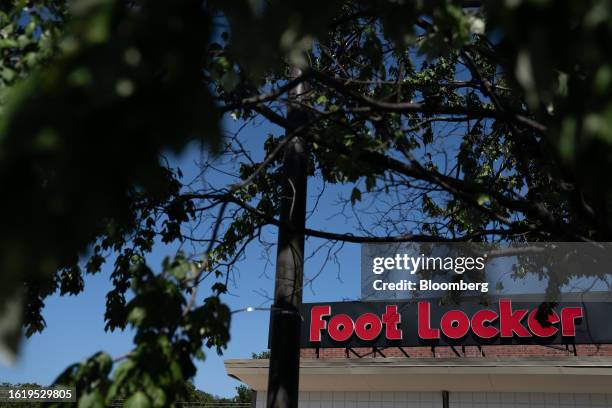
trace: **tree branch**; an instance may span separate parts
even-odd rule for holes
[[[331,88],[344,95],[359,101],[371,109],[378,111],[402,113],[417,113],[440,114],[463,115],[469,118],[489,118],[511,120],[517,121],[541,133],[546,133],[546,127],[531,119],[522,115],[500,111],[496,109],[473,108],[460,106],[436,105],[430,105],[422,103],[414,103],[410,102],[398,103],[393,103],[377,100],[354,92],[345,84],[335,78],[314,70],[309,71],[309,75],[322,84]]]
[[[241,99],[240,101],[218,107],[221,112],[226,112],[238,109],[244,109],[270,101],[275,99],[279,96],[289,91],[299,84],[308,79],[309,75],[307,74],[302,74],[289,81],[277,88],[267,93],[253,96]]]
[[[489,235],[500,235],[504,236],[518,234],[530,231],[528,227],[516,225],[512,227],[504,229],[489,229],[455,238],[449,238],[436,235],[418,234],[407,234],[391,236],[363,236],[346,233],[338,233],[306,228],[302,232],[308,236],[326,239],[334,241],[339,241],[355,243],[378,243],[401,242],[459,242],[472,241],[481,237]],[[186,200],[199,199],[214,200],[233,203],[254,215],[262,219],[265,224],[280,226],[281,222],[274,217],[267,214],[253,206],[243,201],[231,194],[194,194],[183,194],[179,198]]]

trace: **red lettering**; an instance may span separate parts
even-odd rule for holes
[[[321,342],[321,330],[325,329],[326,325],[326,321],[322,319],[325,316],[329,316],[331,313],[331,306],[316,306],[312,307],[311,312],[310,329],[310,333],[309,338],[311,342]]]
[[[470,322],[468,316],[463,312],[459,310],[451,310],[446,312],[442,317],[440,326],[444,335],[452,339],[458,339],[464,337],[468,332],[470,328]]]
[[[489,309],[478,310],[470,317],[462,310],[448,310],[440,320],[438,329],[431,324],[431,303],[424,301],[418,302],[418,325],[417,334],[420,339],[429,340],[440,339],[441,334],[450,339],[462,339],[472,330],[474,336],[483,339],[491,339],[497,336],[504,338],[520,337],[525,338],[536,336],[540,338],[551,338],[560,332],[565,337],[572,337],[576,335],[576,328],[584,314],[582,307],[565,307],[558,313],[550,311],[547,317],[547,323],[540,323],[536,317],[538,310],[512,309],[512,300],[502,298],[499,302],[499,312]],[[401,323],[402,318],[397,305],[386,305],[384,314],[366,313],[357,317],[355,321],[347,314],[332,315],[331,305],[320,305],[311,307],[309,339],[312,342],[321,342],[323,331],[327,330],[332,341],[345,342],[355,334],[362,341],[372,341],[380,337],[384,327],[384,335],[387,340],[403,340],[403,334]]]
[[[472,318],[471,323],[472,329],[475,335],[481,338],[488,339],[495,337],[499,334],[499,330],[491,325],[494,321],[498,319],[498,315],[495,311],[488,309],[484,309],[475,313]],[[485,323],[489,323],[486,326]]]
[[[561,318],[562,336],[566,336],[571,337],[575,336],[576,320],[583,318],[583,311],[582,307],[566,307],[561,310]]]
[[[403,333],[399,325],[401,322],[401,315],[397,311],[397,306],[393,305],[386,306],[386,312],[382,316],[382,320],[385,325],[385,334],[387,339],[392,340],[401,340],[403,336]]]
[[[376,339],[380,334],[382,330],[382,323],[378,316],[372,313],[367,313],[358,317],[355,324],[355,332],[357,336],[361,339],[366,341],[370,341]]]
[[[354,331],[354,322],[348,315],[344,314],[339,314],[332,317],[329,322],[328,329],[328,333],[331,338],[336,341],[342,342],[348,340],[352,335]]]
[[[500,329],[501,337],[511,337],[515,334],[520,337],[531,337],[529,331],[520,323],[528,313],[528,309],[520,309],[513,312],[512,309],[512,300],[500,300],[499,304],[500,314]]]
[[[430,325],[430,306],[429,302],[418,302],[418,336],[422,339],[440,339],[440,334],[439,329],[432,329]]]
[[[537,320],[536,316],[538,309],[532,311],[529,315],[528,320],[528,326],[531,332],[535,335],[539,337],[550,337],[555,335],[558,331],[557,327],[549,326],[544,326]],[[547,321],[552,324],[559,322],[559,316],[552,310],[547,317]]]

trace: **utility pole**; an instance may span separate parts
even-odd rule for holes
[[[286,144],[282,172],[282,185],[275,282],[274,303],[271,310],[270,323],[270,352],[267,401],[267,408],[298,408],[298,394],[300,351],[300,334],[301,322],[300,309],[302,301],[304,254],[304,235],[306,204],[308,152],[303,135],[297,134]],[[292,127],[285,132],[290,133],[307,121],[307,113],[296,103],[306,91],[305,84],[300,83],[289,93],[290,101],[287,110],[287,119]],[[299,69],[294,68],[292,73],[295,78],[301,74]]]

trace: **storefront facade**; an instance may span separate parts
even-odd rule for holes
[[[450,347],[435,349],[436,357],[432,357],[430,348],[383,349],[374,351],[365,349],[348,350],[342,349],[321,349],[317,358],[315,349],[302,350],[299,406],[305,408],[435,408],[441,407],[460,408],[549,408],[556,407],[595,408],[612,407],[612,346],[576,345],[576,356],[572,348],[566,350],[541,346],[501,346],[467,347],[456,354]],[[268,360],[226,360],[226,367],[229,375],[247,384],[256,391],[256,408],[265,408]]]
[[[556,305],[548,314],[548,322],[536,319],[536,309],[527,303],[500,302],[485,307],[467,304],[459,308],[440,307],[422,302],[409,304],[361,302],[305,305],[300,370],[300,407],[309,408],[499,408],[612,407],[612,347],[609,343],[608,304],[580,304],[576,302]],[[225,364],[229,375],[245,383],[256,391],[256,408],[265,408],[268,367],[268,360],[227,360]]]

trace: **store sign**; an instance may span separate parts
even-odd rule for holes
[[[441,306],[429,301],[405,302],[349,302],[305,304],[302,312],[304,323],[301,333],[303,347],[342,347],[444,345],[525,344],[584,343],[591,344],[612,343],[612,325],[607,324],[608,318],[612,313],[612,303],[607,302],[593,303],[562,303],[553,308],[543,309],[538,303],[526,302],[514,302],[509,299],[499,299],[496,303],[486,306],[476,303],[463,303],[460,307]]]

